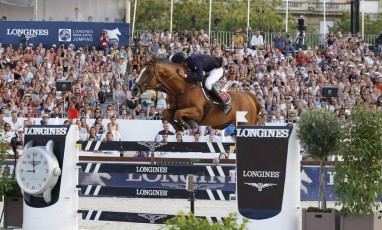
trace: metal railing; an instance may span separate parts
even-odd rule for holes
[[[211,39],[216,38],[222,49],[229,48],[231,48],[233,32],[227,31],[211,31]],[[325,41],[325,37],[323,34],[311,33],[306,33],[305,36],[305,46],[315,47],[316,46],[321,46],[323,45]],[[263,32],[262,34],[263,36],[265,45],[270,44],[272,44],[272,39],[276,36],[276,32]],[[370,45],[374,44],[375,40],[378,35],[373,35],[369,34],[364,36],[365,42]],[[143,30],[138,30],[134,32],[134,36],[132,37],[135,37],[139,39],[141,35],[143,32]],[[250,31],[249,34],[248,39],[250,43],[250,41],[254,31]],[[292,37],[295,38],[297,34],[297,32],[294,34],[292,34]],[[343,35],[346,36],[346,31],[343,31]]]

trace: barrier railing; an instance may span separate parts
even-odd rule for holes
[[[222,49],[230,48],[232,43],[233,31],[211,31],[211,38],[216,38]],[[326,35],[315,33],[305,33],[305,45],[311,47],[320,46],[324,45]],[[275,32],[269,32],[263,31],[263,36],[265,45],[268,44],[272,44],[272,40],[276,34]],[[367,34],[363,36],[366,43],[372,45],[375,43],[375,39],[379,36],[372,34]],[[134,32],[134,36],[139,39],[144,30],[138,30]],[[310,3],[311,7],[323,7],[321,3]],[[338,8],[342,9],[343,5],[333,4],[329,10],[337,7]],[[250,31],[248,36],[249,42],[252,36],[255,31]],[[297,32],[292,31],[292,37],[295,39]],[[342,31],[344,37],[347,35],[347,31]]]
[[[104,150],[111,151],[120,151],[120,157],[124,157],[123,156],[124,151],[151,151],[150,158],[151,164],[160,159],[155,157],[155,152],[190,152],[213,153],[226,153],[230,152],[230,149],[236,145],[233,143],[211,142],[150,142],[114,141],[110,142],[100,141],[89,141],[87,142],[77,142],[80,144],[83,151],[100,151]],[[188,161],[185,159],[181,161]]]

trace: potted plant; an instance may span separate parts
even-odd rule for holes
[[[305,147],[309,155],[319,162],[320,171],[319,172],[319,192],[320,196],[318,198],[319,201],[318,208],[310,208],[302,210],[302,229],[312,230],[319,229],[339,229],[339,216],[335,209],[326,209],[326,194],[324,174],[325,172],[325,163],[327,156],[332,155],[336,147],[336,142],[338,138],[341,123],[334,114],[327,110],[322,109],[305,110],[297,124],[297,137]]]
[[[3,198],[4,204],[3,210],[4,212],[4,227],[7,228],[8,226],[17,227],[22,227],[23,219],[23,200],[20,188],[15,178],[13,178],[14,172],[6,170],[1,170],[0,189],[0,197]],[[6,141],[7,137],[3,130],[0,130],[0,165],[2,165],[7,158],[8,160],[8,155],[7,151],[10,147],[10,144]],[[13,150],[17,151],[16,148]],[[7,167],[2,168],[6,169]]]
[[[338,143],[338,151],[337,153],[342,160],[336,162],[335,166],[336,172],[334,190],[339,200],[336,204],[342,207],[340,211],[341,215],[341,230],[361,229],[365,230],[376,229],[382,229],[382,215],[380,212],[380,202],[376,202],[377,197],[382,195],[382,112],[371,106],[366,105],[362,105],[353,109],[348,122],[342,128]]]
[[[242,223],[239,224],[238,221],[237,213],[229,213],[229,216],[224,218],[224,222],[219,222],[209,223],[206,218],[201,218],[195,217],[191,211],[188,215],[183,212],[179,212],[176,216],[166,221],[164,229],[174,230],[176,229],[199,230],[199,229],[220,230],[224,229],[237,230],[242,230],[247,229],[246,226],[249,220],[243,217]]]

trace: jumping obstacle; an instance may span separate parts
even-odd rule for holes
[[[109,197],[132,198],[139,198],[162,199],[188,199],[191,194],[184,189],[173,189],[151,188],[140,188],[118,187],[100,186],[88,185],[86,186],[79,186],[82,196],[93,197],[99,196],[100,197]],[[235,191],[224,191],[216,189],[206,189],[204,190],[196,190],[195,194],[195,198],[199,200],[235,200]]]
[[[98,141],[87,141],[83,142],[77,142],[82,145],[82,150],[87,151],[147,151],[170,152],[190,152],[215,153],[228,152],[230,149],[230,147],[235,145],[234,143],[210,142],[150,142],[144,141],[140,142],[126,141],[114,141],[110,142]]]
[[[230,171],[235,169],[235,165],[211,165],[199,164],[191,162],[186,165],[167,164],[159,163],[154,164],[122,163],[90,163],[77,163],[81,170],[79,176],[79,186],[80,196],[111,197],[144,198],[186,199],[190,197],[190,192],[185,191],[186,185],[186,178],[188,174],[193,174],[194,178],[195,198],[202,200],[231,200],[235,198],[235,178],[230,177]],[[182,143],[170,142],[166,143],[148,142],[105,142],[78,142],[84,151],[135,151],[168,152],[198,152],[215,153],[228,152],[234,144],[232,143]],[[84,220],[93,220],[161,224],[175,215],[148,213],[117,212],[98,210],[78,210]],[[224,221],[222,217],[202,216],[198,218],[206,218],[209,222]]]
[[[188,174],[194,174],[194,184],[196,198],[203,200],[233,200],[235,191],[235,178],[230,177],[230,171],[234,170],[235,166],[203,165],[171,165],[157,164],[153,165],[143,164],[99,163],[79,163],[81,170],[79,177],[79,188],[82,196],[96,196],[136,198],[157,198],[180,199],[186,199],[191,195],[186,190],[186,178]]]

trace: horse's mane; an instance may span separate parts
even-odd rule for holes
[[[183,65],[171,62],[172,61],[162,61],[155,59],[153,59],[149,61],[144,65],[151,65],[155,66],[157,63],[162,64],[170,65],[174,67],[174,69],[183,69],[186,73],[189,72]]]

